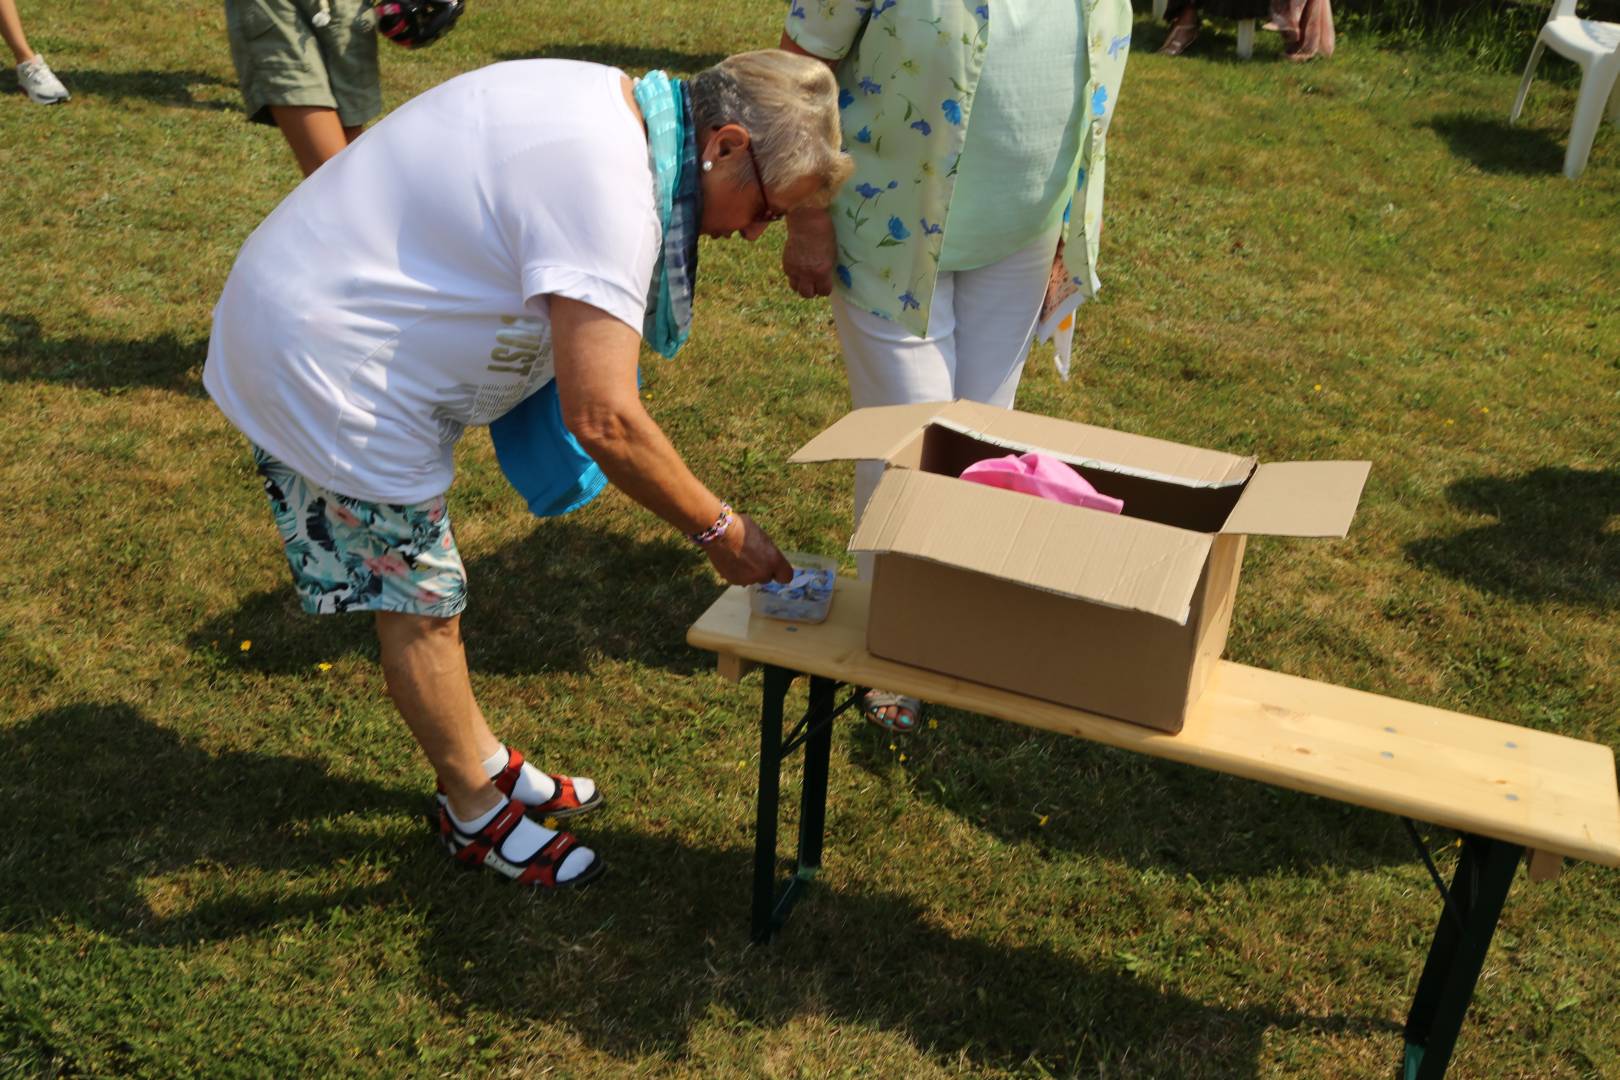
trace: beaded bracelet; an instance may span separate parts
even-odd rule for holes
[[[724,535],[734,519],[734,513],[732,508],[728,503],[722,502],[719,515],[714,523],[707,529],[700,532],[688,534],[689,539],[699,546],[706,546],[714,542]]]

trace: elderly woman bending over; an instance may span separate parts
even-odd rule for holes
[[[559,512],[584,503],[608,480],[699,545],[723,578],[736,584],[788,579],[789,567],[766,533],[702,485],[639,402],[637,372],[640,340],[671,356],[688,336],[698,234],[753,240],[788,210],[826,203],[851,169],[841,150],[834,78],[824,65],[774,49],[733,56],[684,83],[654,72],[635,82],[611,67],[555,59],[501,63],[458,77],[408,102],[297,188],[244,244],[216,308],[204,383],[221,410],[249,439],[306,612],[373,611],[388,692],[439,777],[439,832],[454,858],[542,888],[584,884],[602,871],[600,856],[540,821],[578,815],[602,805],[602,793],[589,778],[543,773],[493,736],[471,690],[459,627],[467,580],[446,509],[455,444],[467,425],[492,424],[503,467],[538,512]]]

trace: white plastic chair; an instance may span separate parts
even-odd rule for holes
[[[1248,59],[1252,57],[1256,24],[1254,19],[1238,20],[1236,55],[1242,59]],[[1162,20],[1168,7],[1168,0],[1152,0],[1152,12],[1154,20]]]
[[[1565,176],[1575,180],[1584,169],[1607,103],[1610,121],[1620,127],[1620,92],[1615,91],[1620,78],[1620,24],[1581,19],[1575,15],[1576,0],[1555,0],[1550,17],[1539,33],[1510,113],[1509,122],[1514,124],[1520,116],[1537,66],[1547,48],[1580,65],[1583,73],[1563,169]]]

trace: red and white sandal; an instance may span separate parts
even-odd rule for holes
[[[526,807],[516,799],[509,799],[491,821],[475,833],[466,833],[456,826],[445,807],[440,807],[439,820],[440,836],[452,857],[465,868],[474,869],[481,867],[491,869],[520,884],[551,889],[573,888],[586,885],[600,876],[606,868],[602,858],[593,852],[593,858],[583,871],[565,881],[558,881],[556,874],[571,852],[580,847],[578,839],[570,833],[558,832],[526,859],[519,861],[508,859],[501,854],[502,846],[509,835],[524,819]]]
[[[547,774],[554,783],[556,790],[552,798],[543,803],[527,806],[528,811],[537,817],[561,819],[583,815],[602,807],[606,803],[601,790],[592,783],[594,789],[590,798],[582,801],[577,794],[577,785],[581,778]],[[520,750],[507,746],[509,757],[506,767],[490,779],[502,795],[511,799],[525,760]],[[437,789],[438,799],[441,809],[447,800],[445,791],[441,783]]]

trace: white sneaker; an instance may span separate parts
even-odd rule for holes
[[[41,55],[36,54],[29,60],[17,66],[16,70],[19,84],[30,100],[37,104],[53,104],[69,101],[70,95],[66,88],[50,69]]]

